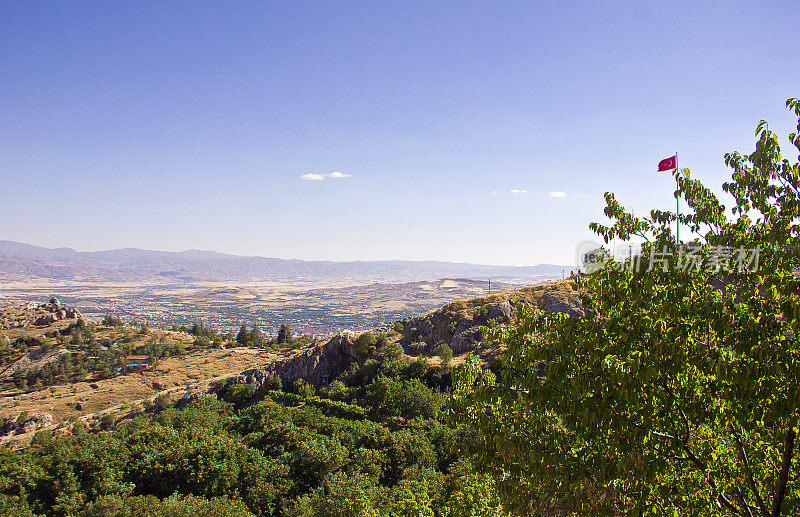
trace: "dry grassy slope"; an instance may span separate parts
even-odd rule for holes
[[[276,356],[261,350],[236,349],[232,350],[202,350],[189,353],[184,356],[162,359],[157,368],[140,373],[134,373],[103,380],[96,380],[90,377],[84,381],[49,387],[25,394],[15,389],[0,390],[0,419],[13,419],[23,412],[38,418],[48,413],[53,419],[53,428],[65,424],[67,420],[95,418],[108,411],[122,413],[141,411],[143,399],[151,399],[161,393],[169,392],[178,398],[197,392],[206,392],[210,383],[252,367],[274,361]],[[1,368],[0,377],[9,376],[16,365],[24,370],[40,368],[44,363],[54,360],[65,351],[86,351],[69,344],[58,344],[59,339],[45,336],[54,331],[62,330],[77,322],[77,318],[67,318],[45,325],[35,325],[28,323],[21,327],[0,329],[0,348],[20,337],[35,337],[46,343],[51,349],[39,355],[36,348],[11,365]],[[108,345],[124,342],[135,348],[152,338],[166,338],[172,342],[181,341],[187,348],[195,338],[187,334],[153,329],[147,334],[140,334],[136,328],[94,325],[95,341]],[[17,322],[35,319],[42,311],[34,304],[23,303],[0,310],[3,320]],[[2,437],[24,444],[33,433]]]
[[[206,393],[212,382],[237,374],[243,370],[273,362],[277,357],[262,350],[234,349],[224,350],[197,351],[180,358],[169,358],[162,360],[158,367],[153,370],[92,382],[88,381],[56,386],[54,390],[46,389],[27,394],[0,398],[0,418],[14,418],[25,410],[31,416],[39,416],[45,413],[52,415],[55,428],[67,420],[91,420],[109,412],[115,413],[119,418],[140,413],[145,399],[151,400],[161,393],[169,393],[175,400],[194,394]],[[33,433],[9,437],[23,445],[30,439]]]

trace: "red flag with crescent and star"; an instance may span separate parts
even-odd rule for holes
[[[658,172],[671,170],[676,168],[677,155],[661,160],[658,165]]]

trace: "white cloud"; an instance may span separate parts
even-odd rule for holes
[[[527,193],[527,190],[525,189],[511,189],[510,192],[512,194],[523,194]]]
[[[558,191],[554,191],[547,194],[551,197],[557,198],[561,198],[566,197],[566,193]]]
[[[302,174],[301,177],[302,179],[312,181],[322,181],[328,178],[338,179],[342,178],[346,178],[350,177],[350,174],[345,173],[338,171],[334,171],[330,173],[312,173]]]

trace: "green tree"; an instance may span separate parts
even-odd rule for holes
[[[291,332],[286,324],[282,324],[277,335],[277,343],[282,344],[291,343],[292,339]]]
[[[398,342],[396,342],[391,344],[386,348],[385,357],[389,359],[397,359],[401,357],[404,353],[403,345]]]
[[[258,347],[262,346],[264,341],[263,336],[260,330],[256,324],[254,324],[249,334],[248,340],[248,344],[251,346]]]
[[[374,351],[377,340],[375,336],[370,332],[365,332],[358,336],[355,342],[355,349],[360,355],[364,355],[368,354],[372,349]]]
[[[443,344],[438,345],[436,350],[438,355],[441,359],[441,364],[445,367],[449,367],[451,361],[453,356],[453,352],[450,346],[445,343],[441,343]]]
[[[243,346],[247,346],[249,339],[249,333],[247,328],[245,324],[242,324],[238,333],[236,337],[236,341],[238,345]]]
[[[645,515],[796,515],[798,511],[796,437],[800,396],[800,282],[796,275],[800,242],[800,167],[781,156],[778,138],[761,122],[758,126],[755,152],[727,154],[724,161],[733,169],[731,181],[722,186],[736,204],[728,211],[714,193],[683,169],[673,172],[678,184],[675,194],[688,208],[680,214],[657,210],[642,218],[629,213],[611,194],[605,194],[610,225],[590,225],[606,242],[638,236],[644,240],[641,259],[622,263],[609,260],[577,283],[587,316],[578,320],[565,314],[550,314],[519,303],[519,323],[499,326],[486,332],[486,341],[506,344],[500,380],[473,360],[459,369],[453,419],[468,424],[477,433],[469,448],[479,470],[493,475],[505,504],[518,513],[614,513],[622,510]],[[671,228],[679,220],[690,240],[679,244]],[[786,105],[797,115],[800,132],[800,102],[791,98]],[[791,133],[789,140],[800,151],[799,133]]]
[[[109,413],[102,417],[100,421],[100,425],[101,429],[106,430],[112,430],[116,423],[116,419],[114,415]]]

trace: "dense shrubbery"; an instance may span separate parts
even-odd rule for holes
[[[252,385],[220,386],[223,401],[205,397],[182,410],[173,409],[169,400],[156,400],[149,415],[116,425],[111,417],[102,422],[106,432],[82,432],[58,438],[39,432],[28,450],[20,452],[0,450],[0,508],[9,513],[30,511],[47,515],[270,515],[293,516],[332,515],[394,515],[401,516],[500,515],[491,482],[472,474],[469,466],[452,454],[456,443],[465,439],[463,431],[444,425],[438,418],[450,381],[439,368],[429,368],[425,361],[392,360],[381,363],[372,360],[353,366],[327,387],[316,390],[300,383],[283,392],[277,379],[258,390]]]
[[[107,315],[102,319],[100,324],[106,326],[117,327],[121,327],[125,325],[123,321],[119,318],[113,317],[111,315]]]
[[[201,323],[195,323],[190,327],[183,325],[173,325],[171,328],[172,331],[186,333],[195,336],[194,346],[200,348],[212,347],[217,348],[221,347],[224,343],[233,341],[234,337],[229,333],[221,334],[215,329],[205,326]]]

